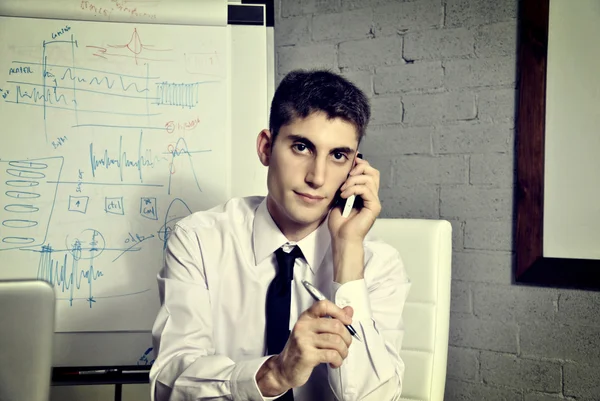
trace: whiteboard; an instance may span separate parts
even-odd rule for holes
[[[272,42],[264,26],[188,26],[0,17],[0,118],[6,131],[0,136],[0,256],[2,260],[0,278],[41,278],[53,283],[57,297],[55,366],[82,365],[128,365],[149,363],[150,331],[159,306],[156,281],[168,235],[176,221],[192,212],[212,207],[232,197],[266,193],[266,171],[256,157],[254,141],[259,131],[268,126],[268,108],[272,90]]]

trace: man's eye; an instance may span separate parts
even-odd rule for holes
[[[346,157],[344,153],[338,152],[336,152],[333,154],[335,159],[338,160],[342,160]]]
[[[302,152],[307,149],[306,145],[299,143],[298,144],[294,144],[293,146],[295,149],[296,150]]]

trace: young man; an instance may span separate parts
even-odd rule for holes
[[[158,353],[150,375],[152,400],[294,400],[298,401],[357,400],[385,401],[399,399],[405,366],[399,356],[403,333],[401,316],[409,284],[398,254],[393,248],[366,235],[382,209],[378,198],[379,172],[366,161],[357,158],[358,145],[364,134],[370,115],[368,100],[360,90],[342,77],[326,71],[296,71],[287,75],[278,87],[271,106],[270,129],[261,131],[257,139],[257,153],[262,163],[268,167],[268,196],[235,199],[208,211],[198,212],[178,222],[169,238],[165,266],[158,279],[162,307],[153,328],[154,346]],[[344,218],[335,201],[339,189],[343,200],[354,194],[362,198],[363,207]],[[302,279],[312,283],[330,300],[315,302],[302,284]],[[363,341],[353,338],[345,326],[351,324]]]

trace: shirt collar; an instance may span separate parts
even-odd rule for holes
[[[252,236],[254,256],[256,265],[272,254],[286,243],[298,245],[314,275],[321,264],[328,249],[331,241],[327,223],[328,217],[325,220],[317,229],[301,240],[296,243],[287,239],[280,230],[272,218],[267,208],[266,197],[259,205],[256,211],[254,219]]]

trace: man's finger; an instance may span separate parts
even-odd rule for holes
[[[332,302],[328,300],[323,300],[314,303],[306,312],[310,317],[314,318],[318,318],[330,316],[331,317],[339,320],[346,325],[351,324],[351,318],[348,317],[344,311]]]
[[[350,347],[352,340],[351,334],[341,321],[337,319],[332,319],[322,318],[315,321],[314,330],[320,334],[330,334],[338,336]]]
[[[332,349],[337,351],[344,360],[348,356],[348,348],[349,346],[343,338],[336,334],[326,333],[322,333],[317,336],[314,341],[314,346],[319,349]]]
[[[338,368],[342,365],[343,359],[337,351],[329,349],[319,350],[319,363],[329,363],[331,367]]]

